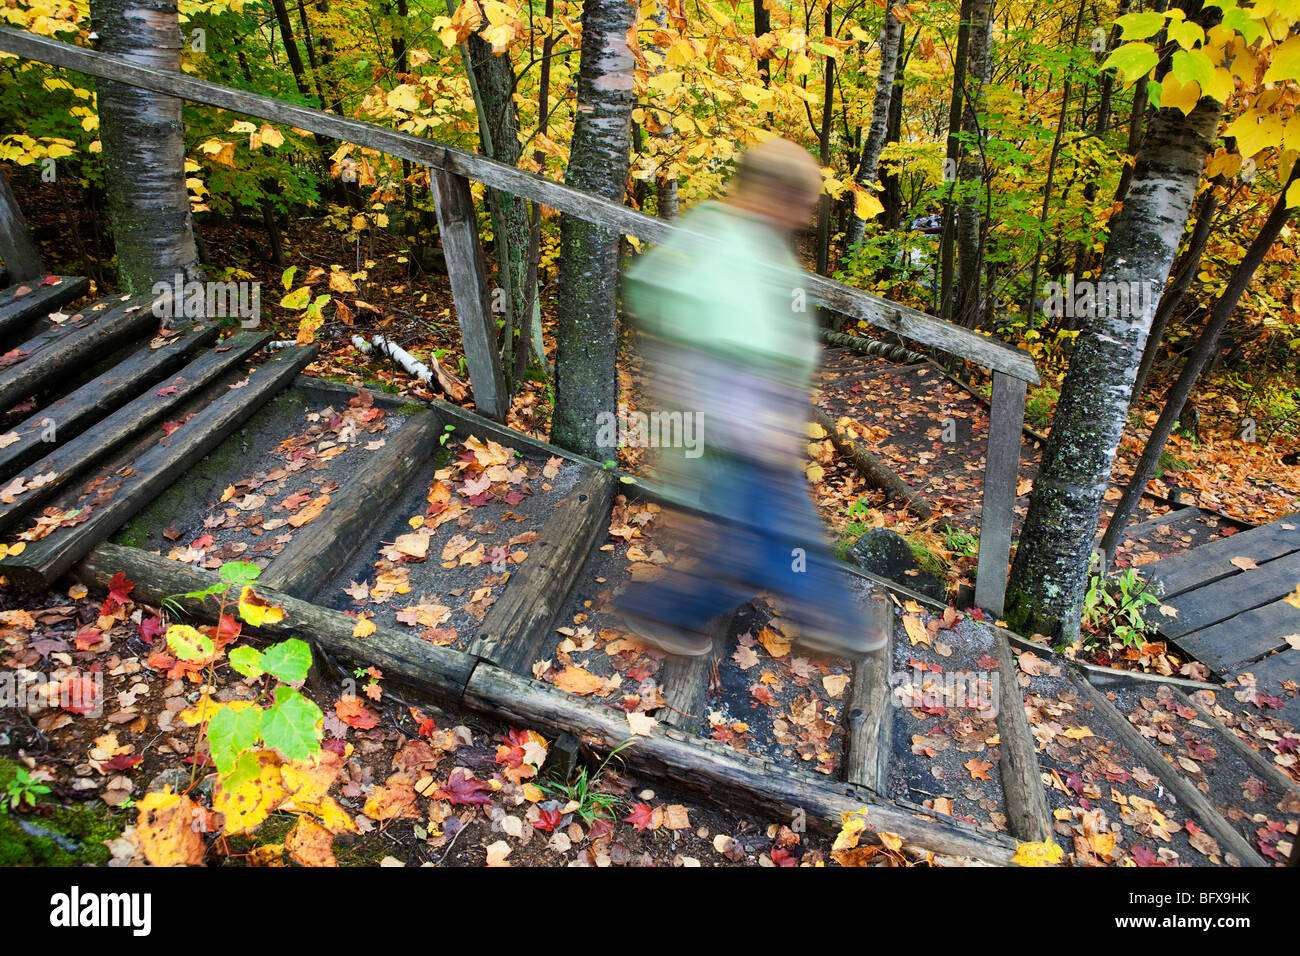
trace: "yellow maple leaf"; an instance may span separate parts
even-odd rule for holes
[[[1012,859],[1012,863],[1022,866],[1035,867],[1050,866],[1061,862],[1064,857],[1064,851],[1052,841],[1038,843],[1019,843],[1015,854]]]

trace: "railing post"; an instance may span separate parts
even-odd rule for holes
[[[0,256],[3,260],[10,284],[40,278],[45,274],[39,251],[31,235],[4,173],[0,170]]]
[[[430,167],[428,171],[436,207],[442,246],[452,290],[455,311],[461,331],[467,366],[477,412],[496,421],[504,421],[509,404],[499,353],[496,344],[496,331],[490,307],[486,271],[479,239],[473,200],[468,179],[449,171]]]
[[[1010,549],[1013,510],[1015,505],[1027,382],[995,371],[990,405],[990,420],[982,501],[982,512],[975,594],[975,605],[997,616],[1003,614]]]

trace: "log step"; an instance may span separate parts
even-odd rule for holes
[[[687,729],[703,715],[711,681],[719,658],[727,654],[732,636],[732,624],[736,616],[734,611],[723,615],[713,622],[709,630],[713,638],[713,650],[711,654],[689,657],[671,654],[665,659],[660,675],[660,685],[665,704],[665,722],[674,727]]]
[[[333,494],[322,515],[303,528],[265,570],[260,580],[268,587],[309,601],[348,563],[359,547],[370,541],[389,516],[390,508],[438,447],[443,425],[441,418],[431,410],[416,413],[387,439],[383,448],[372,454],[364,465]]]
[[[0,562],[0,571],[15,585],[29,591],[44,590],[168,486],[215,447],[291,381],[300,370],[311,362],[319,348],[315,346],[298,346],[278,352],[249,375],[246,385],[218,397],[173,433],[136,458],[125,476],[119,473],[117,490],[110,489],[111,480],[98,493],[110,492],[112,497],[92,510],[83,522],[58,527],[45,537],[30,543],[19,555],[10,554]]]
[[[1300,787],[1175,685],[1141,683],[1118,676],[1092,677],[1093,684],[1104,691],[1132,726],[1169,761],[1180,766],[1184,775],[1206,798],[1217,813],[1259,853],[1279,866],[1286,861],[1285,843],[1294,839],[1285,828],[1300,826]]]
[[[0,342],[20,335],[31,322],[86,294],[89,288],[89,280],[83,277],[48,276],[16,284],[0,290]],[[47,284],[49,279],[58,280]],[[28,291],[18,294],[23,289]]]
[[[0,372],[0,410],[8,408],[42,388],[102,358],[109,349],[130,339],[150,332],[157,328],[159,321],[151,312],[152,296],[102,301],[103,309],[90,308],[21,344],[18,351],[27,353],[18,363]]]
[[[146,344],[98,377],[35,413],[0,439],[1,444],[12,435],[19,439],[0,449],[0,482],[6,483],[21,469],[48,452],[53,445],[59,445],[78,435],[107,412],[114,411],[138,394],[140,390],[179,368],[192,351],[213,341],[219,332],[215,325],[201,325],[180,334],[158,349]]]
[[[260,595],[286,611],[283,620],[264,625],[258,630],[272,638],[303,636],[349,662],[372,664],[445,704],[463,706],[524,725],[597,738],[610,749],[626,742],[627,726],[623,712],[572,695],[449,648],[437,646],[406,633],[382,626],[364,639],[351,636],[357,620],[344,612],[325,609],[272,589],[259,587]],[[838,830],[843,814],[866,809],[873,828],[898,834],[908,843],[941,854],[973,858],[1005,866],[1015,852],[1015,841],[981,833],[880,802],[864,789],[794,771],[671,728],[657,728],[623,753],[628,765],[659,778],[668,778],[739,807],[773,813],[783,820],[805,815],[809,825],[824,833]],[[219,575],[129,547],[106,543],[96,546],[77,567],[77,576],[90,587],[106,588],[113,575],[121,571],[136,585],[132,596],[154,605],[170,595],[191,618],[213,622],[218,606],[210,600],[188,596],[220,581]]]
[[[1222,850],[1233,854],[1241,865],[1253,867],[1266,866],[1268,862],[1189,780],[1177,763],[1168,759],[1136,729],[1111,698],[1115,693],[1107,682],[1102,684],[1109,690],[1098,689],[1080,670],[1070,674],[1072,685],[1079,691],[1081,700],[1091,707],[1093,716],[1101,721],[1115,737],[1147,766],[1183,807],[1185,812],[1193,814],[1205,830],[1215,839]]]
[[[609,517],[614,487],[613,475],[601,469],[591,469],[543,525],[539,539],[532,544],[527,562],[510,579],[500,599],[492,605],[468,652],[514,673],[529,673],[536,653],[579,574],[584,561]]]
[[[866,614],[870,631],[882,630],[891,636],[885,648],[856,662],[846,714],[847,718],[847,750],[844,768],[846,781],[884,795],[887,789],[890,736],[892,725],[892,697],[889,682],[890,663],[893,655],[894,609],[883,589],[873,588],[867,600]]]
[[[11,525],[50,498],[77,476],[112,453],[133,436],[161,421],[171,412],[194,397],[228,370],[259,349],[271,337],[266,332],[243,332],[225,341],[220,348],[205,352],[156,389],[151,385],[133,400],[29,467],[13,481],[40,481],[39,485],[15,494],[12,501],[4,501],[4,489],[0,489],[0,528]]]

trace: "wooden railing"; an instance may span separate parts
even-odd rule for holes
[[[678,226],[497,161],[432,140],[177,73],[139,66],[112,56],[10,28],[0,27],[0,52],[282,124],[375,150],[428,167],[475,404],[482,414],[503,421],[508,402],[495,340],[495,326],[489,303],[489,288],[469,186],[470,179],[647,242],[660,242]],[[827,308],[975,363],[994,373],[976,585],[976,604],[995,613],[1002,613],[1026,389],[1041,380],[1030,355],[1003,342],[821,276],[801,274],[800,281],[811,299]]]

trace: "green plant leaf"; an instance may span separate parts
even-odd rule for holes
[[[262,656],[260,668],[286,684],[298,683],[306,679],[312,661],[310,647],[306,642],[298,639],[290,639],[268,648]]]
[[[208,723],[207,733],[210,753],[219,773],[225,778],[234,771],[240,754],[256,745],[261,733],[264,711],[256,705],[237,709],[227,706],[219,709]]]
[[[247,646],[242,646],[232,650],[228,656],[229,663],[239,673],[247,677],[258,677],[267,670],[262,665],[263,654],[255,648]]]
[[[180,660],[191,660],[210,656],[214,649],[212,640],[189,625],[173,625],[166,631],[166,642],[169,650]]]
[[[262,736],[267,745],[277,750],[288,760],[308,759],[320,751],[318,725],[324,718],[318,706],[293,688],[282,685],[275,689],[275,702],[263,713]]]
[[[223,580],[229,584],[240,586],[251,584],[259,577],[261,570],[257,565],[247,562],[232,561],[222,564],[219,573]]]

